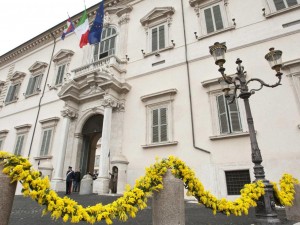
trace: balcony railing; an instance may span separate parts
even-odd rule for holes
[[[112,55],[101,59],[100,59],[89,64],[82,66],[71,71],[72,72],[74,72],[74,79],[75,79],[81,76],[95,72],[100,70],[104,72],[111,73],[111,69],[109,68],[113,67],[120,73],[124,72],[125,70],[124,65],[125,65],[127,61],[123,61],[114,55]],[[113,74],[116,75],[121,75],[119,74]]]

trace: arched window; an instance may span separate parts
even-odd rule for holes
[[[94,45],[94,61],[96,61],[98,60],[109,56],[115,54],[115,43],[117,34],[116,29],[112,27],[107,27],[109,28],[104,28],[102,32],[101,42]]]

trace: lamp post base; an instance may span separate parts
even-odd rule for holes
[[[274,193],[273,186],[268,180],[264,179],[263,181],[265,188],[264,186],[265,194],[261,196],[257,202],[257,207],[255,208],[256,216],[256,225],[277,225],[281,224],[281,222],[278,218],[278,217],[275,206]]]

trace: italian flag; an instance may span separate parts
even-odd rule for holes
[[[89,23],[87,13],[85,9],[84,12],[80,19],[80,20],[77,26],[74,31],[76,34],[80,39],[80,48],[81,48],[86,45],[87,45],[88,41],[89,29]]]

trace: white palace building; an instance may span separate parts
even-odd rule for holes
[[[74,32],[61,39],[66,20],[0,56],[0,149],[29,158],[34,167],[50,177],[52,189],[64,192],[66,171],[71,166],[82,173],[97,172],[98,176],[93,185],[93,191],[100,194],[108,192],[109,173],[113,167],[118,167],[118,184],[117,193],[123,193],[126,184],[133,185],[136,179],[143,175],[146,167],[154,163],[156,157],[165,158],[171,155],[177,156],[193,169],[206,188],[219,197],[236,198],[242,185],[255,180],[251,155],[250,137],[243,99],[239,98],[228,106],[218,80],[221,75],[208,48],[216,42],[226,43],[226,73],[230,76],[236,73],[236,59],[241,58],[247,79],[258,78],[269,84],[275,84],[278,80],[265,57],[271,47],[282,51],[282,85],[275,88],[264,87],[249,98],[257,136],[267,180],[278,182],[283,173],[289,173],[299,179],[300,173],[300,0],[105,0],[104,26],[101,43],[80,48],[78,39]],[[87,9],[90,24],[94,20],[99,4]],[[79,13],[70,18],[76,25],[83,13]],[[260,83],[249,83],[252,89],[260,89]]]

